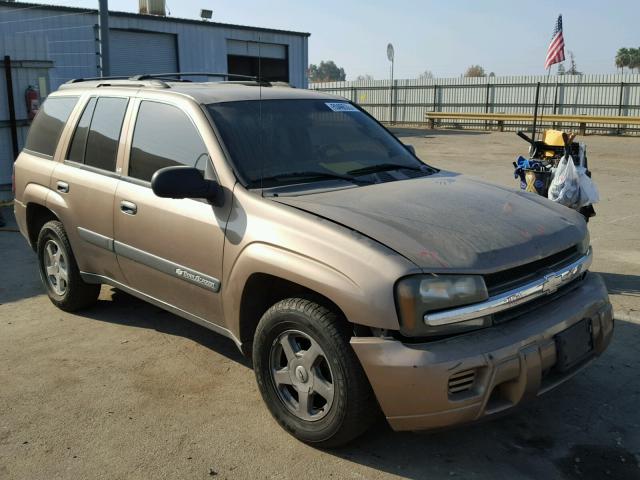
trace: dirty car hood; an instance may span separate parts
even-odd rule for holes
[[[280,196],[273,200],[320,216],[357,231],[389,247],[426,270],[437,272],[452,271],[483,273],[509,268],[549,256],[579,243],[586,234],[586,225],[578,213],[531,193],[511,190],[447,172],[442,172],[427,177],[296,196]]]

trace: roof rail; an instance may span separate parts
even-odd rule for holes
[[[248,79],[257,81],[259,77],[233,74],[229,73],[223,73],[217,72],[213,73],[209,72],[175,72],[173,73],[142,74],[129,77],[127,77],[131,80],[146,80],[156,78],[160,78],[175,77],[179,78],[183,76],[211,76],[228,78],[231,77],[235,77],[244,79]]]
[[[141,81],[131,80],[127,77],[100,77],[96,78],[87,78],[73,79],[68,81],[63,84],[64,88],[81,87],[84,82],[96,82],[91,86],[98,87],[135,87],[139,88],[147,86],[152,86],[164,88],[170,88],[169,84],[159,79],[153,79],[146,82]]]
[[[284,86],[282,82],[270,82],[266,80],[260,80],[260,77],[246,75],[229,73],[193,72],[177,72],[173,73],[141,74],[130,76],[89,77],[85,78],[79,78],[68,80],[65,84],[69,85],[92,81],[99,82],[97,86],[134,86],[141,87],[145,85],[137,82],[150,81],[161,87],[170,88],[166,81],[189,82],[191,81],[180,77],[195,76],[222,77],[226,79],[233,78],[229,83],[240,83],[248,85],[255,84],[263,86]],[[108,83],[112,80],[136,82],[129,84],[125,82],[114,84]]]
[[[110,76],[106,77],[97,77],[77,78],[69,80],[64,83],[70,84],[83,82],[88,81],[112,80],[125,80],[130,78],[127,76]]]
[[[260,77],[239,74],[215,72],[175,72],[173,73],[147,74],[136,75],[128,78],[130,80],[139,80],[162,79],[174,78],[180,81],[187,81],[180,78],[186,76],[198,76],[221,77],[226,79],[231,78],[254,81],[265,86],[271,86],[270,82],[265,80],[260,80]]]

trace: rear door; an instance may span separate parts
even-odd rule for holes
[[[169,199],[156,197],[151,189],[150,181],[154,172],[163,167],[178,165],[196,166],[208,178],[216,178],[209,152],[194,122],[194,118],[204,119],[203,113],[188,102],[167,103],[162,100],[137,100],[135,123],[128,140],[128,164],[116,192],[115,211],[115,248],[119,263],[129,286],[171,306],[214,324],[221,324],[220,280],[222,273],[222,257],[224,241],[224,231],[229,209],[228,205],[216,207],[205,201],[189,199]]]
[[[117,96],[85,97],[86,103],[66,146],[64,161],[58,164],[52,175],[51,188],[59,196],[57,213],[64,224],[81,271],[108,277],[122,282],[122,275],[113,250],[113,210],[115,192],[120,176],[117,169],[122,153],[120,146],[120,138],[130,98]]]

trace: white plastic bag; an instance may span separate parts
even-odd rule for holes
[[[577,167],[580,188],[580,192],[579,207],[597,203],[599,200],[599,193],[597,188],[595,184],[590,177],[586,175],[586,169],[583,167]]]
[[[580,208],[580,181],[578,172],[574,164],[573,159],[569,156],[564,156],[560,161],[557,167],[553,171],[553,177],[548,192],[548,198],[558,203],[574,209]]]

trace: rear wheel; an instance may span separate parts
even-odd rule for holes
[[[369,384],[360,364],[349,342],[351,335],[347,322],[334,312],[308,299],[292,298],[277,303],[264,314],[256,330],[253,351],[254,368],[258,384],[264,400],[275,419],[288,431],[297,438],[307,443],[320,447],[337,447],[345,444],[364,432],[377,417],[379,411]]]
[[[75,311],[92,305],[97,300],[100,290],[100,285],[86,283],[82,280],[65,231],[60,221],[54,220],[46,223],[40,231],[37,243],[37,251],[39,267],[41,278],[51,301],[59,308],[66,311]]]

